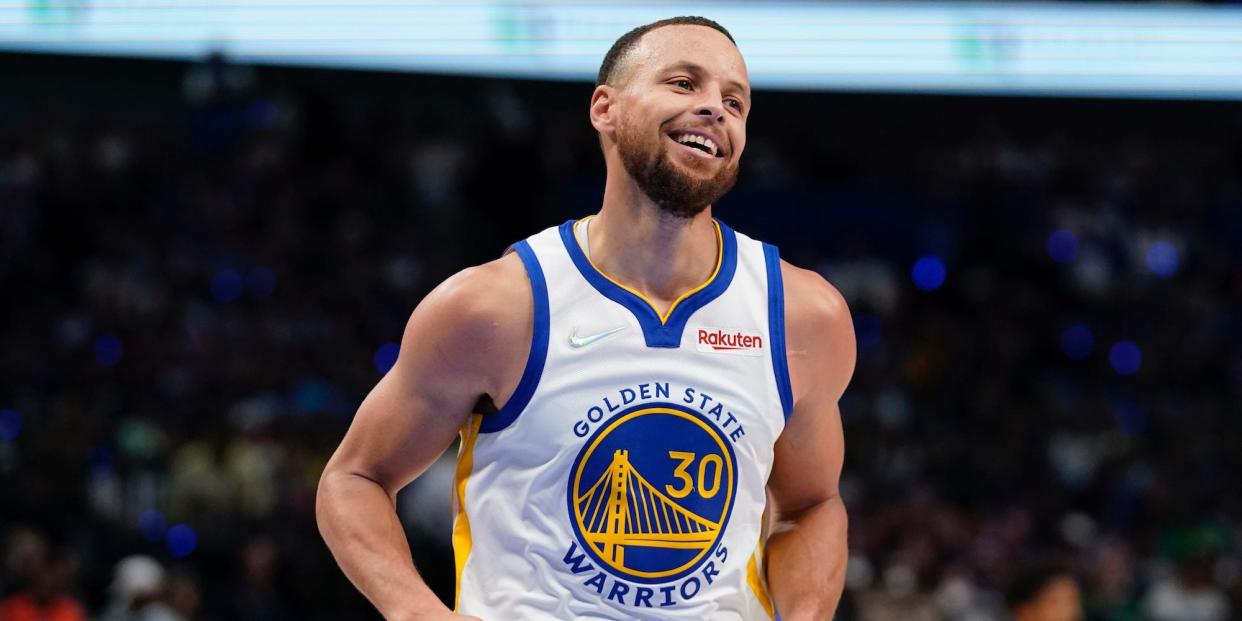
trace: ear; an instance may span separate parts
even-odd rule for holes
[[[591,123],[600,134],[610,136],[615,132],[615,120],[613,112],[613,105],[617,99],[617,89],[609,85],[600,85],[595,88],[591,98],[589,113]]]

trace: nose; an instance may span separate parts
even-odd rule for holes
[[[721,103],[721,98],[722,94],[714,88],[706,87],[700,91],[700,99],[697,103],[695,110],[695,115],[701,118],[706,118],[718,123],[724,122],[725,118],[725,112]]]
[[[704,103],[699,105],[695,111],[695,115],[704,118],[710,119],[715,122],[724,122],[724,112],[722,106]]]

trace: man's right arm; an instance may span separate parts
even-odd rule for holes
[[[317,491],[316,516],[321,534],[344,573],[387,619],[401,620],[454,618],[416,572],[395,507],[396,493],[425,470],[450,445],[480,396],[486,394],[502,405],[517,384],[529,349],[533,309],[529,285],[518,255],[512,253],[493,262],[463,271],[446,281],[426,297],[413,312],[405,330],[397,362],[363,401],[346,435],[325,468]]]

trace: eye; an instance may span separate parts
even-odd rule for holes
[[[726,103],[734,108],[739,111],[743,110],[743,105],[741,101],[736,99],[728,99]]]
[[[671,82],[671,83],[679,88],[682,88],[686,90],[692,90],[693,85],[689,79],[683,78],[678,78]]]

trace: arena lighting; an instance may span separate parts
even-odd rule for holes
[[[240,62],[319,66],[588,81],[593,79],[603,54],[618,35],[637,25],[673,15],[706,15],[730,28],[746,57],[755,87],[808,90],[1242,99],[1242,6],[1139,4],[937,2],[933,3],[772,3],[752,1],[721,3],[648,2],[622,3],[465,1],[442,5],[425,1],[376,0],[361,4],[335,0],[223,0],[203,3],[174,0],[50,0],[0,3],[0,50],[196,59],[216,50]]]
[[[1180,258],[1179,253],[1175,245],[1166,241],[1156,241],[1149,246],[1146,253],[1146,263],[1150,271],[1159,278],[1169,278],[1176,273],[1180,264]]]
[[[120,340],[115,336],[111,334],[103,334],[96,338],[94,345],[94,351],[96,360],[99,366],[106,368],[112,367],[119,363],[123,356],[124,352],[124,347]]]
[[[197,548],[198,540],[198,536],[196,532],[190,525],[184,524],[179,524],[169,528],[166,534],[166,541],[168,549],[173,558],[183,558],[189,555]]]
[[[373,363],[377,371],[381,374],[386,374],[395,364],[397,360],[399,352],[399,346],[395,343],[385,343],[378,348],[373,356]]]
[[[938,256],[928,255],[917,260],[912,269],[912,278],[917,288],[924,291],[933,291],[942,286],[945,280],[947,271],[944,263]]]

